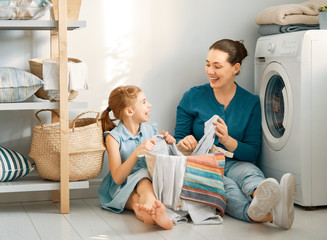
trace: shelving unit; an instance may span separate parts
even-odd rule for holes
[[[41,178],[38,176],[26,176],[26,177],[19,179],[13,180],[15,181],[1,183],[0,188],[0,193],[8,193],[21,192],[42,191],[55,191],[60,190],[60,183],[58,182],[51,181],[45,180]],[[89,188],[89,182],[87,181],[79,181],[75,182],[70,182],[69,185],[69,189],[82,189]]]
[[[45,101],[43,102],[30,102],[10,103],[0,103],[0,111],[4,111],[9,110],[7,111],[14,110],[27,110],[46,109],[59,109],[59,103],[57,102],[53,102]],[[87,108],[88,104],[85,102],[69,102],[69,108]]]
[[[47,20],[0,20],[0,30],[54,30],[58,27],[58,23],[57,21]],[[84,21],[68,21],[67,24],[67,30],[70,30],[69,31],[86,27],[86,22]]]
[[[54,109],[59,109],[60,116],[59,120],[52,116],[52,120],[60,122],[60,174],[60,182],[55,182],[44,180],[37,176],[29,176],[10,182],[0,183],[0,193],[38,191],[54,191],[54,201],[60,201],[61,207],[61,213],[69,213],[69,189],[89,188],[89,182],[85,181],[69,182],[69,164],[68,135],[69,129],[68,125],[69,121],[68,114],[69,108],[74,108],[87,107],[87,103],[68,102],[68,94],[61,94],[68,92],[67,75],[68,77],[67,56],[67,30],[75,30],[86,26],[86,21],[67,21],[67,0],[58,0],[58,21],[46,20],[0,20],[0,30],[46,30],[50,31],[50,53],[51,57],[58,57],[59,61],[59,78],[60,82],[59,86],[60,98],[60,102],[51,102],[47,101],[14,103],[0,103],[0,111],[17,110],[36,110],[45,108]]]

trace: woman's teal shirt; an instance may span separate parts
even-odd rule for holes
[[[228,134],[238,141],[238,145],[234,153],[234,159],[251,162],[253,163],[257,160],[260,150],[262,138],[261,117],[261,111],[259,97],[249,92],[241,87],[237,84],[236,93],[225,110],[224,105],[220,104],[215,97],[213,90],[209,84],[204,84],[204,85],[193,87],[184,94],[177,108],[176,124],[174,138],[175,136],[177,142],[188,135],[193,135],[198,142],[204,134],[204,123],[211,118],[215,114],[221,117],[225,122],[228,128]],[[214,144],[225,149],[225,147],[219,143],[218,137],[216,135]]]

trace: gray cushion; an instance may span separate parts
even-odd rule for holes
[[[43,86],[44,82],[36,76],[30,73],[20,69],[8,67],[0,67],[0,102],[20,102],[25,100],[31,96],[42,86]]]

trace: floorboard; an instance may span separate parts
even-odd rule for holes
[[[171,230],[163,230],[157,226],[147,226],[137,219],[131,211],[124,211],[123,213],[117,214],[101,209],[98,198],[93,198],[89,199],[76,199],[70,201],[70,214],[60,214],[60,204],[49,201],[14,203],[0,203],[0,240],[87,240],[103,240],[107,239],[114,240],[179,240],[183,239],[190,240],[210,240],[214,239],[225,240],[278,240],[282,239],[289,240],[327,240],[327,207],[321,207],[312,211],[308,211],[300,207],[295,207],[295,220],[291,229],[287,230],[281,229],[270,223],[258,224],[248,223],[238,220],[226,215],[222,224],[218,225],[195,225],[190,222],[178,224]]]

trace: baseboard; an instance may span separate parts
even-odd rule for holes
[[[1,193],[0,196],[0,203],[19,202],[43,201],[53,200],[52,199],[52,191],[40,191],[38,192],[29,192],[7,193]],[[97,178],[93,178],[95,179],[89,179],[89,188],[87,189],[80,189],[70,190],[70,199],[90,198],[94,198],[98,197],[98,189],[102,180],[103,179]]]

